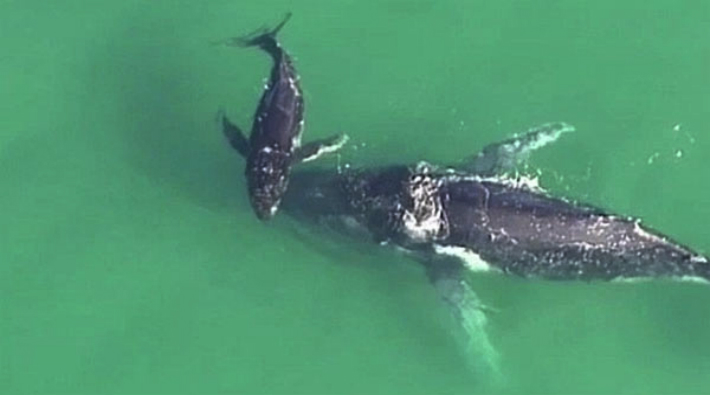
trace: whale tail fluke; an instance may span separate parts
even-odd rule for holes
[[[276,37],[278,33],[290,19],[293,13],[288,12],[277,26],[271,29],[265,28],[258,29],[258,30],[245,36],[229,38],[215,43],[229,46],[246,47],[250,47],[255,46],[259,47],[267,52],[275,58],[281,55],[282,52]]]

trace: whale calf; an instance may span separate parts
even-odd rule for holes
[[[224,41],[225,45],[245,47],[258,47],[267,53],[273,60],[271,73],[253,118],[251,133],[248,139],[239,127],[228,119],[223,109],[218,114],[224,133],[230,144],[240,155],[246,158],[246,176],[250,203],[257,217],[262,220],[269,220],[275,215],[288,185],[292,166],[315,159],[324,154],[339,150],[348,140],[347,135],[342,133],[327,138],[302,145],[301,140],[304,128],[304,99],[298,76],[291,58],[278,41],[277,34],[291,17],[289,12],[282,21],[273,29],[263,29],[248,36],[234,38]]]

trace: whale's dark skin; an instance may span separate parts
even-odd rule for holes
[[[294,174],[294,189],[287,199],[289,210],[308,211],[310,217],[344,220],[351,224],[356,224],[380,242],[385,241],[407,249],[434,255],[453,251],[474,253],[489,265],[505,273],[559,280],[606,280],[667,277],[674,278],[690,277],[710,281],[710,264],[707,258],[688,247],[644,225],[637,219],[614,214],[606,210],[553,196],[537,188],[495,177],[482,177],[463,169],[476,167],[468,162],[465,166],[438,168],[423,163],[415,166],[398,165],[341,172],[318,170]],[[504,161],[488,157],[481,160],[499,164]]]
[[[439,168],[424,163],[340,170],[311,169],[294,171],[291,187],[282,202],[284,212],[300,220],[313,222],[332,231],[339,231],[362,239],[391,245],[410,254],[423,264],[427,277],[462,331],[466,358],[481,375],[499,381],[501,373],[496,350],[488,338],[486,324],[490,309],[484,306],[465,278],[466,263],[473,256],[485,262],[489,268],[513,275],[558,280],[607,280],[640,278],[685,277],[710,281],[710,265],[706,257],[631,218],[613,214],[603,209],[553,196],[537,188],[510,181],[499,175],[514,169],[533,151],[557,139],[561,134],[575,129],[566,124],[554,123],[532,129],[521,136],[486,146],[481,152],[463,161]]]
[[[219,115],[224,133],[233,148],[246,158],[246,175],[250,202],[257,217],[262,220],[271,219],[277,211],[284,193],[288,187],[292,165],[315,159],[324,153],[336,151],[347,141],[347,135],[341,134],[301,146],[301,140],[304,124],[304,99],[298,76],[291,58],[278,42],[276,35],[290,18],[290,12],[274,29],[258,32],[246,37],[234,38],[227,41],[228,45],[247,47],[257,46],[271,56],[273,63],[270,77],[261,98],[254,117],[250,137],[247,139],[241,129],[229,120],[221,109]]]
[[[505,272],[530,277],[564,280],[605,280],[662,277],[680,278],[689,277],[710,280],[710,266],[707,259],[689,248],[643,225],[637,219],[612,214],[600,209],[563,200],[531,188],[449,172],[434,173],[411,167],[400,167],[381,170],[371,170],[346,177],[342,183],[346,192],[356,183],[358,191],[367,190],[363,195],[346,193],[345,197],[365,223],[382,237],[404,246],[460,247],[478,254],[482,260]],[[437,185],[432,191],[429,201],[419,201],[420,207],[409,191],[426,182]],[[421,223],[431,220],[436,226],[427,228],[424,232],[410,231],[418,226],[404,224],[406,215],[414,216]],[[373,204],[371,191],[381,192],[385,185],[399,185],[405,188],[380,193]]]

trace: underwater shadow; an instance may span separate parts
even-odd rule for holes
[[[201,207],[214,211],[223,211],[246,199],[243,190],[243,162],[226,144],[216,121],[217,108],[208,109],[209,95],[200,78],[205,74],[194,48],[190,48],[184,43],[195,43],[189,32],[182,32],[176,21],[149,15],[135,15],[134,19],[119,29],[115,38],[108,43],[107,58],[102,59],[100,67],[116,103],[122,131],[119,141],[124,156],[129,164],[159,184],[168,187]],[[205,42],[204,47],[209,49],[209,42]]]

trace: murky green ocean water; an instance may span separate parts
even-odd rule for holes
[[[636,284],[554,283],[475,273],[468,278],[484,302],[498,309],[490,318],[489,337],[500,354],[504,382],[492,389],[466,367],[441,305],[416,262],[375,245],[353,243],[283,215],[268,225],[257,222],[245,198],[242,160],[226,146],[213,118],[220,105],[240,123],[248,125],[270,63],[259,51],[210,46],[210,42],[275,22],[289,8],[295,15],[281,37],[296,59],[307,95],[307,140],[345,129],[354,141],[344,156],[355,164],[453,159],[471,154],[485,144],[544,122],[560,120],[576,125],[578,131],[535,155],[530,166],[541,171],[543,185],[554,192],[644,218],[649,224],[706,253],[710,252],[710,179],[707,172],[710,143],[710,3],[662,1],[299,1],[170,1],[61,2],[1,0],[0,9],[0,393],[183,393],[318,394],[635,393],[710,394],[710,286],[662,282]],[[334,159],[316,166],[335,166]]]

